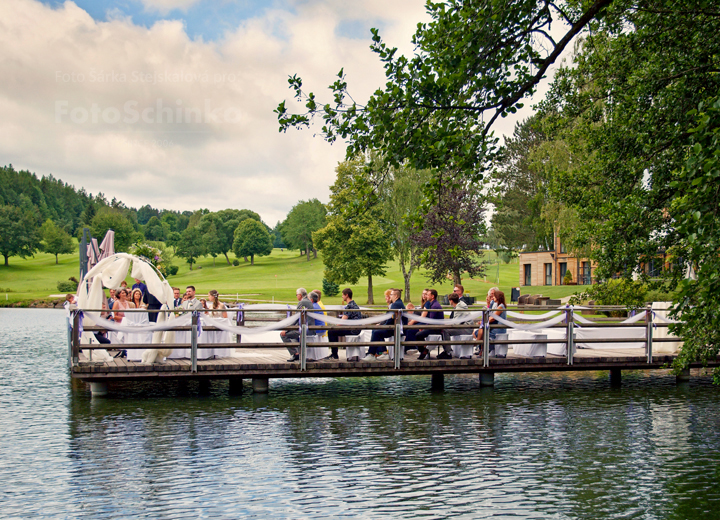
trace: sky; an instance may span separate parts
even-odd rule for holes
[[[378,28],[384,40],[405,55],[412,55],[411,37],[419,22],[428,20],[423,0],[360,0],[355,2],[326,0],[174,0],[72,1],[1,0],[0,15],[0,163],[35,172],[38,176],[51,175],[90,193],[119,199],[129,206],[179,210],[244,208],[256,211],[271,228],[299,201],[317,198],[327,203],[336,165],[346,157],[343,143],[329,144],[314,134],[319,128],[279,133],[275,109],[281,100],[297,110],[287,83],[288,75],[299,74],[306,88],[322,97],[343,67],[353,98],[362,103],[384,82],[384,70],[370,48],[370,28]],[[515,119],[502,120],[498,133],[511,133]]]

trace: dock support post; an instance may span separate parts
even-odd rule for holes
[[[260,377],[254,377],[252,380],[253,393],[257,393],[264,394],[268,393],[269,387],[269,379],[265,377],[266,378]]]
[[[229,380],[229,395],[242,395],[243,391],[243,379],[238,377],[230,377]]]
[[[494,372],[480,372],[479,379],[480,387],[494,387]]]
[[[436,391],[444,391],[444,373],[433,373],[431,376],[431,390]]]
[[[690,370],[688,369],[683,369],[676,377],[676,382],[679,383],[688,383],[690,380]]]
[[[205,378],[199,380],[199,391],[200,395],[209,395],[211,390],[211,382],[209,379]]]
[[[622,379],[621,370],[620,368],[612,368],[610,371],[610,382],[611,386],[620,386],[621,384]]]
[[[90,382],[90,388],[92,397],[99,397],[106,396],[108,392],[107,383],[103,382]]]

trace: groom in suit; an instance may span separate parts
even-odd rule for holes
[[[195,294],[195,286],[187,286],[186,291],[186,296],[185,300],[181,303],[181,308],[188,310],[198,310],[203,308],[203,303],[196,299]]]

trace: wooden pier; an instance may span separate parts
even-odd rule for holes
[[[76,333],[71,334],[69,341],[69,364],[72,378],[89,383],[94,395],[104,395],[107,391],[107,384],[120,381],[216,380],[221,379],[231,380],[231,388],[242,388],[241,380],[251,378],[255,392],[267,392],[269,379],[278,378],[356,377],[414,375],[431,375],[433,387],[442,386],[444,374],[478,374],[480,386],[492,386],[495,373],[520,372],[611,371],[611,381],[619,383],[622,370],[667,369],[672,363],[676,355],[652,353],[653,343],[667,340],[652,339],[652,327],[640,322],[647,332],[644,348],[618,348],[617,344],[624,341],[607,339],[583,340],[583,343],[616,344],[609,348],[575,348],[572,326],[560,325],[570,333],[566,357],[548,354],[544,357],[530,357],[517,355],[511,345],[505,358],[489,356],[490,340],[475,344],[480,348],[481,355],[466,359],[441,359],[419,360],[417,351],[411,350],[401,359],[386,361],[347,361],[343,347],[356,346],[351,343],[312,343],[302,334],[300,344],[302,362],[287,362],[288,353],[283,343],[257,344],[237,343],[212,345],[216,347],[233,347],[233,356],[216,359],[168,359],[161,363],[144,364],[119,358],[106,362],[91,361],[88,357],[91,351],[102,348],[142,349],[153,348],[192,348],[194,353],[204,345],[197,345],[196,327],[185,327],[180,330],[192,330],[193,345],[81,345]],[[306,359],[306,349],[313,346],[340,346],[339,359],[313,361]],[[539,340],[501,340],[492,342],[494,346],[505,344],[535,343]],[[425,343],[399,341],[394,344],[398,351]],[[705,365],[711,367],[720,366],[720,356]],[[393,325],[377,325],[363,328],[392,329]],[[305,330],[316,328],[332,329],[331,324],[320,327],[303,326]],[[429,344],[467,343],[455,340],[448,342],[436,341]],[[394,345],[385,343],[367,343],[363,345]],[[557,343],[558,339],[547,339],[545,343]],[[699,368],[704,365],[697,363],[690,368]],[[86,330],[99,330],[99,327],[87,327]],[[77,331],[77,317],[73,331]],[[599,327],[612,325],[597,323]],[[303,312],[302,323],[306,322]]]

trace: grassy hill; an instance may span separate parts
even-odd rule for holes
[[[268,257],[256,257],[254,267],[240,259],[240,266],[228,266],[224,257],[218,257],[214,267],[212,257],[202,257],[192,271],[177,257],[173,262],[180,267],[178,274],[169,278],[171,285],[183,288],[188,285],[195,285],[199,294],[205,294],[212,289],[217,289],[226,301],[237,296],[243,301],[268,301],[295,302],[295,289],[302,286],[309,290],[322,288],[323,270],[322,257],[308,261],[296,251],[275,249]],[[50,295],[58,295],[57,282],[73,276],[78,277],[78,254],[61,255],[57,266],[53,255],[38,252],[33,258],[23,259],[13,256],[8,267],[0,266],[0,307],[21,303],[25,305],[33,301],[50,299]],[[519,268],[516,260],[509,264],[494,264],[488,266],[487,275],[484,279],[462,279],[467,293],[483,300],[489,288],[497,285],[510,297],[510,288],[519,286]],[[375,304],[380,304],[384,301],[382,295],[385,290],[392,287],[404,288],[402,274],[396,262],[390,262],[386,276],[373,278]],[[430,285],[421,271],[415,271],[411,283],[411,298],[416,303],[423,287],[433,287],[442,295],[452,291],[452,285],[450,281],[440,285]],[[575,286],[526,288],[521,294],[529,293],[558,298],[572,294],[582,289]],[[367,279],[361,279],[357,285],[351,286],[357,303],[364,304],[367,299]],[[324,297],[323,302],[330,304],[341,304],[340,295],[332,298]],[[489,252],[485,259],[496,262],[494,253]]]

